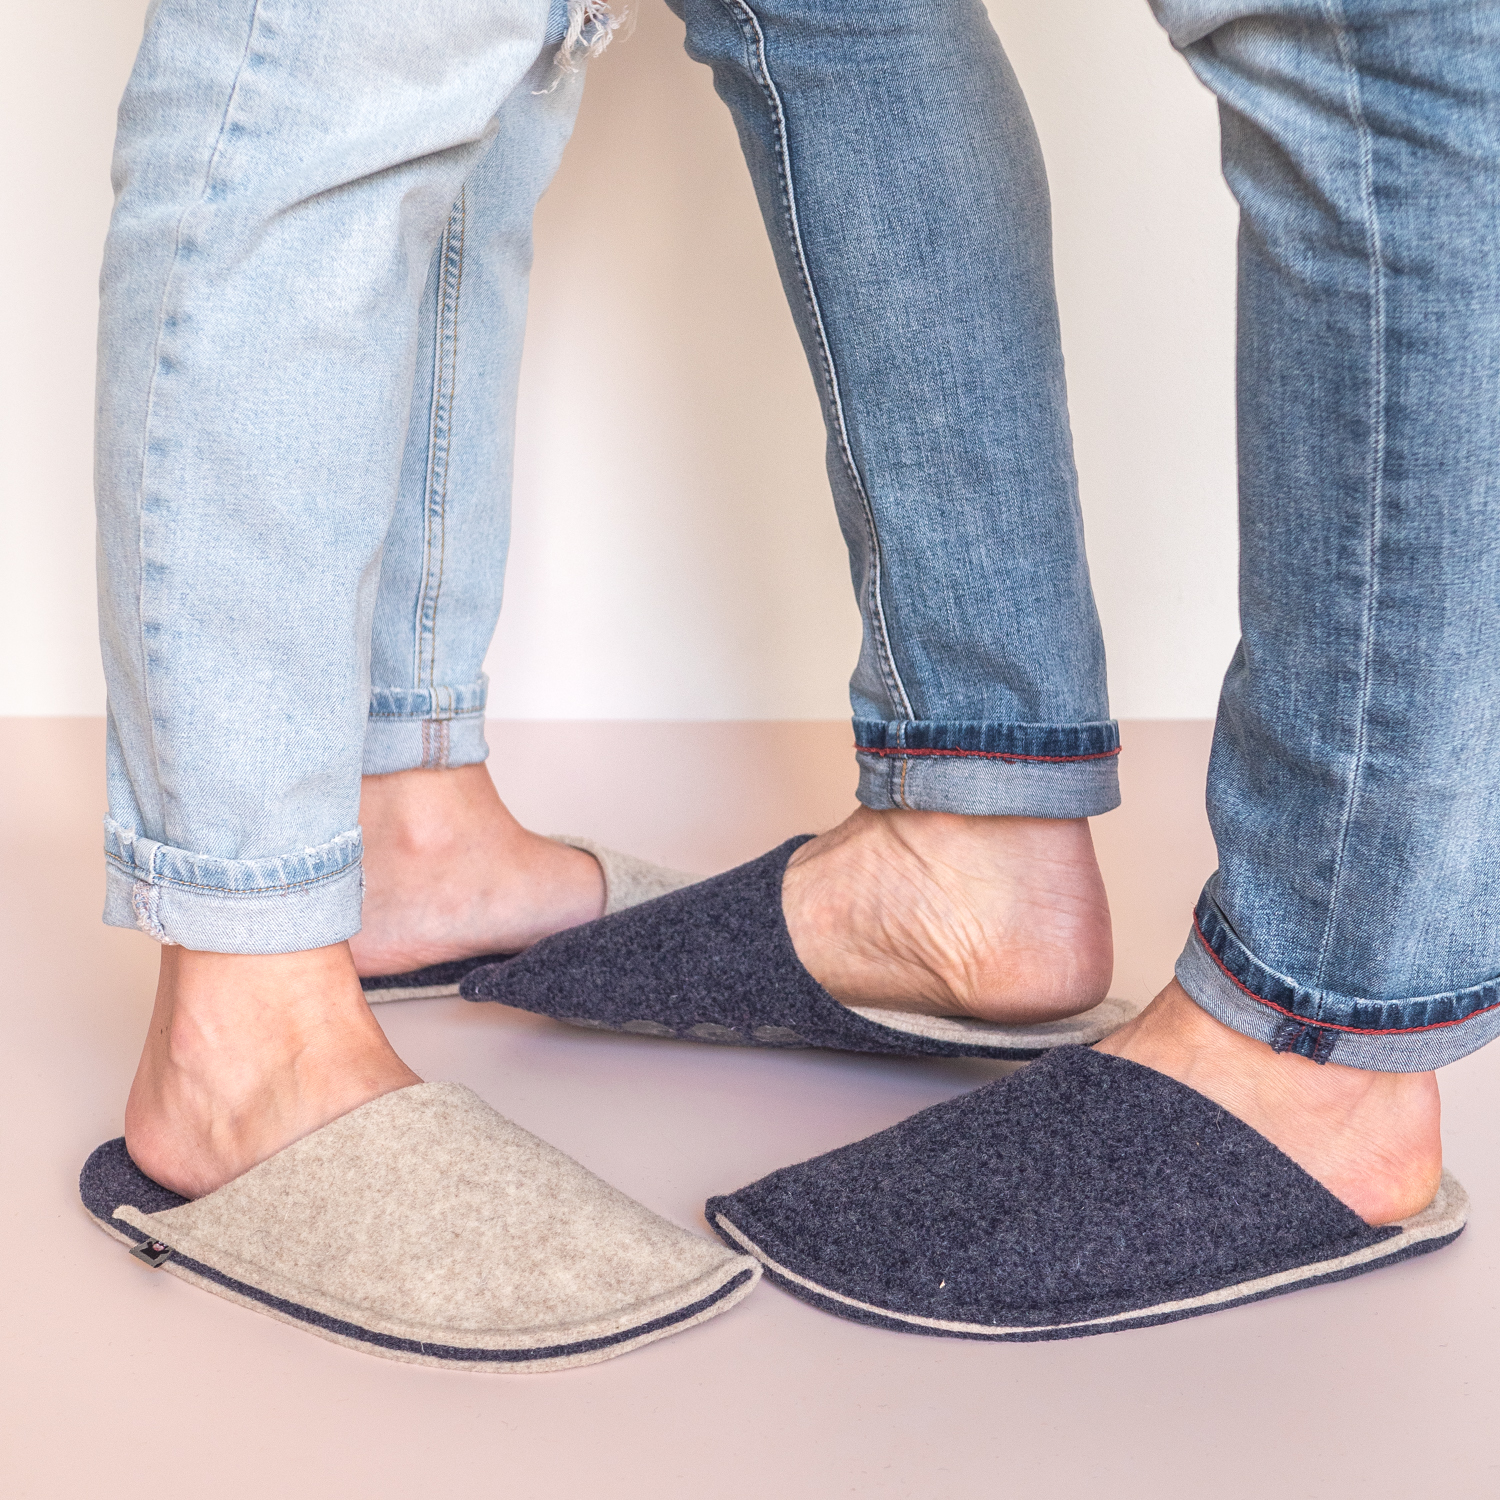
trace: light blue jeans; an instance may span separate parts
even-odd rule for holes
[[[105,268],[100,480],[104,636],[111,695],[110,920],[219,951],[277,951],[335,941],[358,927],[358,774],[483,759],[481,661],[499,608],[513,399],[531,206],[556,161],[576,106],[576,74],[551,93],[545,16],[515,0],[314,18],[219,0],[161,0],[122,112],[118,201]],[[1222,105],[1226,172],[1241,205],[1242,644],[1226,678],[1208,796],[1221,865],[1201,900],[1177,974],[1198,1003],[1243,1032],[1320,1059],[1394,1070],[1432,1067],[1475,1049],[1500,1029],[1500,867],[1491,718],[1500,638],[1500,400],[1500,5],[1439,0],[1154,0],[1160,20]],[[1118,799],[1101,641],[1084,559],[1053,292],[1046,183],[1025,104],[978,0],[672,0],[733,114],[828,419],[829,468],[865,629],[851,690],[866,805],[1072,818],[1107,811]]]
[[[359,775],[484,760],[482,661],[499,612],[506,545],[514,399],[525,315],[532,211],[571,132],[583,75],[554,65],[567,11],[544,0],[426,0],[305,5],[275,0],[157,0],[122,106],[114,171],[117,195],[102,276],[97,477],[102,641],[110,701],[106,921],[209,952],[293,951],[338,942],[360,928]]]

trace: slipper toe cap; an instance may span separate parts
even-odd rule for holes
[[[116,1232],[123,1225],[172,1248],[168,1269],[343,1342],[402,1359],[494,1369],[550,1368],[604,1358],[721,1312],[750,1290],[759,1271],[749,1259],[669,1223],[489,1108],[471,1091],[456,1084],[422,1084],[387,1095],[318,1130],[205,1198],[163,1208],[156,1202],[115,1204],[104,1219],[98,1165],[92,1158],[82,1187],[92,1212]]]
[[[1258,1133],[1207,1099],[1157,1072],[1079,1047],[1058,1050],[1007,1079],[938,1106],[868,1139],[776,1173],[707,1205],[707,1219],[728,1243],[760,1256],[772,1277],[793,1292],[847,1318],[915,1331],[978,1338],[1061,1337],[1189,1315],[1318,1279],[1332,1279],[1444,1241],[1437,1234],[1408,1246],[1402,1225],[1372,1228]]]

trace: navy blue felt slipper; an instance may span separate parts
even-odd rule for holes
[[[495,1001],[586,1027],[725,1044],[826,1048],[898,1055],[957,1056],[1025,1060],[1066,1044],[1096,1041],[1125,1022],[1136,1007],[1111,999],[1080,1015],[1059,1021],[1016,1026],[841,1004],[805,969],[792,944],[781,907],[781,883],[791,854],[812,836],[802,836],[728,872],[613,916],[549,937],[503,965],[479,966],[464,978],[460,991],[467,999]]]
[[[743,1190],[709,1200],[705,1215],[726,1243],[761,1260],[768,1275],[791,1293],[845,1318],[902,1331],[987,1340],[1055,1340],[1172,1321],[1359,1274],[1439,1248],[1461,1233],[1468,1196],[1446,1171],[1433,1203],[1406,1221],[1373,1228],[1264,1137],[1209,1099],[1160,1073],[1114,1056],[1070,1046],[998,1082],[922,1112],[865,1140],[771,1174]]]
[[[608,848],[589,839],[571,835],[552,835],[553,840],[591,854],[600,866],[605,886],[605,916],[621,911],[698,881],[701,877],[665,867]],[[371,1004],[390,1001],[458,995],[462,979],[474,970],[507,961],[513,954],[490,954],[440,963],[404,973],[366,977],[361,980],[366,999]]]

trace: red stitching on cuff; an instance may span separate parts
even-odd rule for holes
[[[1281,1014],[1309,1026],[1368,1036],[1387,1036],[1418,1033],[1463,1024],[1500,1007],[1500,1002],[1479,1009],[1467,1016],[1448,1021],[1419,1026],[1398,1028],[1361,1028],[1314,1020],[1282,1007],[1249,989],[1230,972],[1209,943],[1194,912],[1193,927],[1210,957],[1230,981],[1248,997]]]
[[[1111,758],[1120,754],[1120,746],[1108,751],[1072,756],[1041,756],[1023,755],[1004,752],[990,752],[948,749],[877,748],[861,746],[856,742],[854,747],[858,753],[886,757],[910,758],[919,757],[983,758],[1014,762],[1069,763]]]

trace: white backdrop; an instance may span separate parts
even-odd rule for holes
[[[843,552],[826,492],[816,397],[782,299],[730,121],[660,0],[643,0],[636,33],[595,67],[575,140],[539,215],[537,266],[520,417],[515,530],[504,619],[490,658],[494,715],[521,719],[813,719],[842,717],[857,628]],[[1207,717],[1236,632],[1232,414],[1233,206],[1218,176],[1214,107],[1157,31],[1143,0],[990,0],[991,12],[1034,107],[1053,183],[1060,299],[1091,562],[1108,641],[1114,712],[1125,718]],[[0,93],[5,233],[0,236],[0,630],[0,714],[93,714],[104,707],[94,633],[90,439],[97,263],[109,207],[108,163],[114,112],[145,12],[141,0],[5,1]]]

